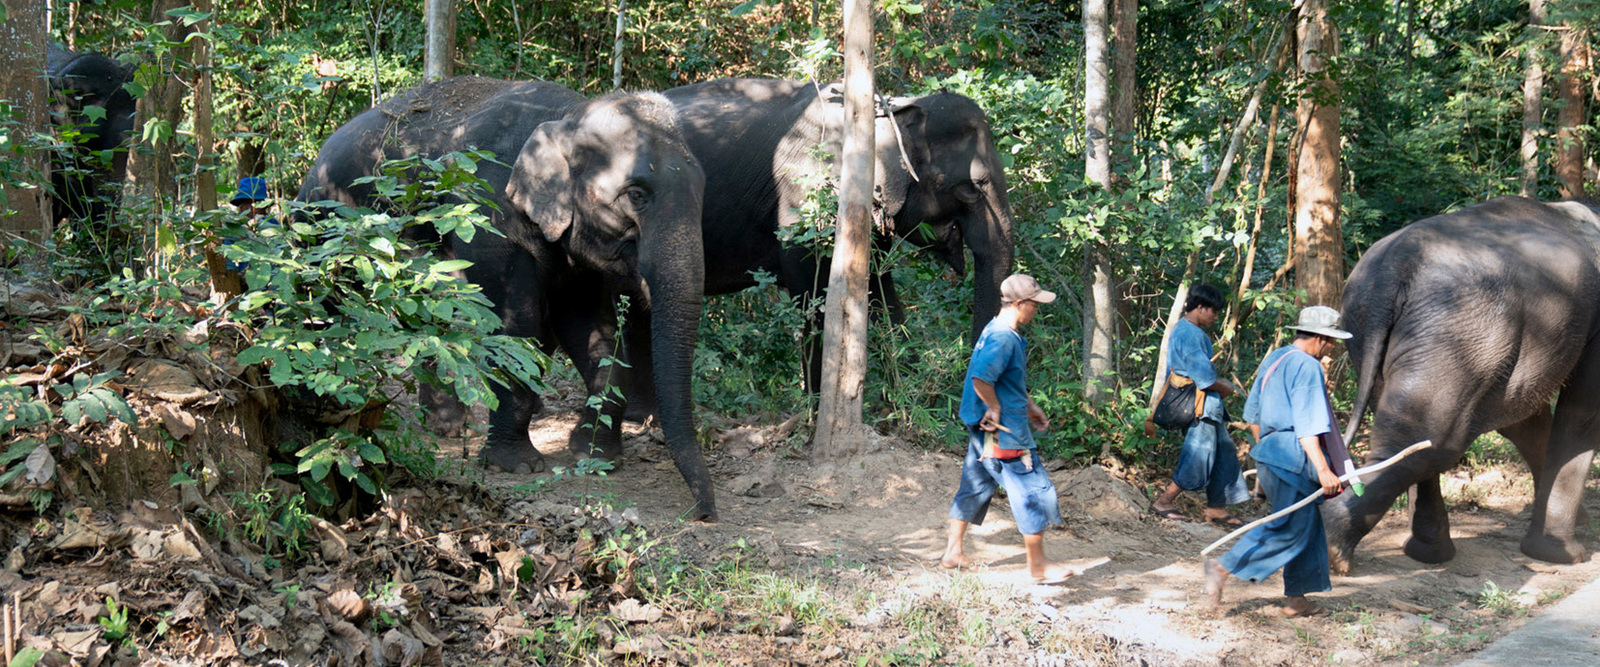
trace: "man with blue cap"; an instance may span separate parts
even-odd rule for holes
[[[227,225],[220,237],[223,246],[231,245],[244,236],[259,231],[263,226],[276,225],[276,221],[268,216],[270,201],[265,180],[259,177],[244,177],[239,180],[237,191],[229,201],[245,218],[244,229],[240,230],[236,225]],[[248,263],[237,262],[230,260],[226,264],[229,270],[242,273],[248,268]]]

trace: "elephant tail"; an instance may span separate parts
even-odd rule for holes
[[[1343,434],[1346,444],[1353,441],[1367,407],[1377,388],[1381,384],[1380,371],[1387,352],[1390,334],[1398,306],[1398,297],[1390,301],[1395,306],[1388,308],[1379,307],[1351,308],[1347,305],[1347,313],[1355,317],[1346,319],[1345,325],[1355,334],[1348,352],[1357,359],[1357,391],[1349,421]]]

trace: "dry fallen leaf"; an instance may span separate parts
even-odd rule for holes
[[[371,609],[368,601],[351,589],[341,589],[330,593],[321,600],[326,610],[347,621],[354,623],[359,623],[365,620],[370,614]]]
[[[631,623],[649,623],[659,621],[663,615],[662,610],[652,605],[642,604],[636,599],[628,598],[619,603],[610,605],[611,614],[624,621]]]

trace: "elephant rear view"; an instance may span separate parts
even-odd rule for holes
[[[1323,505],[1333,569],[1347,573],[1356,544],[1372,529],[1399,495],[1416,484],[1412,533],[1404,552],[1418,561],[1439,564],[1455,556],[1438,476],[1457,464],[1465,450],[1480,434],[1497,430],[1513,442],[1531,467],[1536,490],[1531,527],[1520,547],[1529,557],[1566,564],[1584,559],[1585,550],[1574,534],[1584,482],[1600,435],[1600,217],[1593,208],[1574,202],[1548,203],[1517,197],[1504,197],[1411,224],[1376,243],[1352,270],[1343,298],[1344,326],[1355,335],[1346,344],[1359,376],[1358,392],[1346,438],[1352,437],[1367,405],[1374,411],[1368,462],[1384,459],[1415,442],[1431,438],[1434,448],[1402,461],[1369,479],[1364,497],[1346,493]]]
[[[690,387],[692,356],[702,305],[702,254],[699,229],[705,175],[678,133],[674,108],[657,94],[615,94],[591,101],[557,84],[459,77],[411,89],[356,117],[327,139],[297,198],[305,202],[328,200],[359,206],[374,204],[371,187],[354,181],[377,173],[382,161],[416,155],[431,158],[472,148],[493,152],[500,162],[480,161],[478,173],[490,186],[491,221],[506,237],[478,233],[469,244],[454,235],[442,240],[442,254],[474,262],[464,273],[494,303],[506,334],[559,344],[582,373],[591,396],[606,396],[609,377],[616,321],[615,295],[626,294],[648,315],[656,332],[652,345],[663,430],[676,463],[696,499],[692,517],[716,517],[712,486],[694,436]],[[526,387],[495,387],[500,404],[492,416],[484,461],[509,471],[541,469],[543,462],[528,436],[529,421],[540,408],[538,397]],[[620,453],[621,404],[602,400],[598,412],[590,401],[568,442],[579,454],[616,458]]]

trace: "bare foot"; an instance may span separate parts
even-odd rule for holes
[[[1079,575],[1080,571],[1069,567],[1048,564],[1039,568],[1030,569],[1030,575],[1034,584],[1039,585],[1053,585],[1063,583],[1068,579]]]
[[[945,554],[940,561],[941,567],[945,569],[960,569],[964,570],[972,567],[972,562],[962,554]]]
[[[1216,558],[1207,558],[1203,564],[1203,572],[1205,584],[1205,592],[1209,600],[1210,606],[1217,607],[1221,605],[1224,586],[1230,574],[1220,563]]]
[[[1323,610],[1312,603],[1306,598],[1302,596],[1288,597],[1286,603],[1280,610],[1283,616],[1287,618],[1293,618],[1320,614]]]

